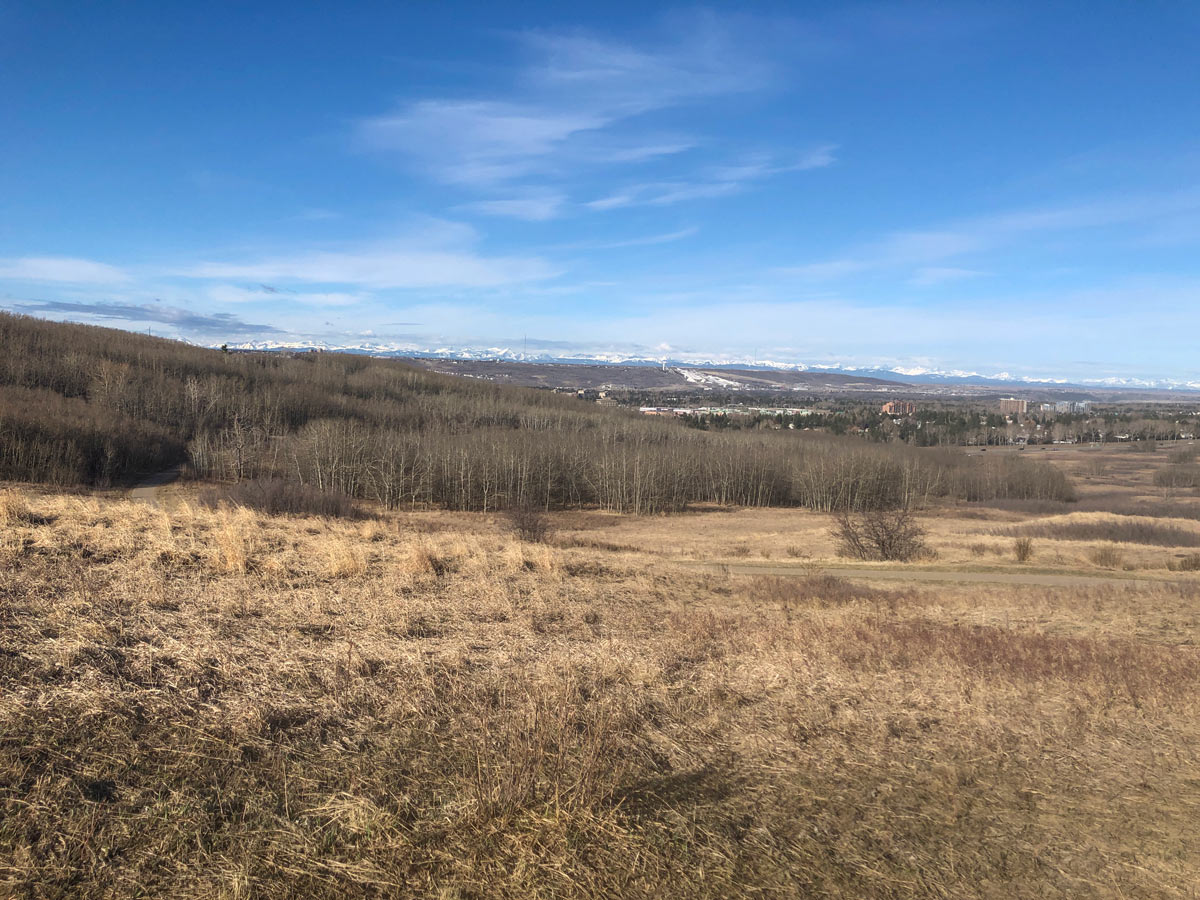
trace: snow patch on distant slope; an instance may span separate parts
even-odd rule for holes
[[[721,387],[735,389],[740,389],[745,387],[744,383],[721,377],[714,374],[692,369],[677,367],[672,369],[690,383],[706,387]]]

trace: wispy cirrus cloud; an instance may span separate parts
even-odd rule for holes
[[[492,185],[581,163],[632,163],[684,151],[693,145],[691,140],[667,139],[639,130],[623,133],[617,128],[636,116],[703,98],[749,90],[764,84],[764,66],[742,47],[732,45],[727,37],[710,29],[705,34],[693,33],[652,51],[581,35],[546,33],[525,34],[521,40],[527,60],[504,98],[426,98],[401,104],[395,111],[360,120],[355,133],[360,144],[369,150],[400,153],[442,181],[454,184]]]
[[[715,16],[697,15],[690,25],[652,47],[631,45],[576,33],[532,32],[517,39],[525,58],[512,81],[490,96],[417,98],[400,103],[393,111],[359,120],[353,133],[358,146],[371,152],[396,156],[438,182],[491,195],[465,207],[476,213],[543,221],[580,209],[610,209],[639,202],[666,204],[730,193],[740,185],[787,171],[829,165],[833,147],[822,144],[799,161],[781,165],[764,161],[679,180],[679,185],[645,186],[618,193],[630,202],[600,199],[577,207],[567,201],[573,185],[597,173],[641,166],[698,149],[706,140],[694,134],[668,133],[646,121],[646,115],[687,107],[716,98],[764,89],[771,83],[771,68],[753,43],[740,40]],[[507,196],[517,187],[542,190],[542,197]]]
[[[665,206],[687,201],[722,197],[740,192],[751,184],[781,174],[825,167],[834,164],[836,145],[824,144],[813,148],[797,158],[782,162],[762,154],[738,164],[712,167],[700,170],[695,179],[627,185],[608,195],[586,202],[584,206],[595,211],[604,211],[633,206]]]
[[[306,284],[364,289],[494,288],[543,281],[559,275],[559,269],[538,255],[489,255],[475,247],[478,237],[474,229],[463,223],[434,218],[420,218],[396,238],[359,244],[334,246],[240,260],[212,260],[175,270],[172,274],[182,278],[226,282],[247,282],[274,288]]]
[[[693,236],[700,232],[699,227],[694,226],[674,231],[610,241],[588,241],[562,245],[557,249],[572,250],[603,250],[618,249],[641,246],[649,246],[676,242]]]
[[[228,335],[241,334],[278,334],[281,330],[270,325],[249,323],[230,313],[217,313],[205,314],[182,308],[159,303],[139,304],[117,301],[76,302],[66,301],[33,301],[9,304],[14,311],[38,315],[62,316],[77,321],[93,321],[116,320],[131,323],[157,323],[170,326],[183,332]]]
[[[485,215],[517,218],[529,221],[545,221],[558,217],[566,202],[566,196],[559,192],[536,190],[525,194],[476,202],[463,205],[462,209],[479,213]]]
[[[212,284],[205,291],[206,296],[215,302],[223,304],[244,304],[284,302],[288,304],[299,303],[307,306],[324,307],[339,307],[356,305],[370,299],[369,295],[363,293],[302,291],[289,289],[283,291],[268,285],[243,286],[227,284]]]
[[[129,274],[119,267],[108,264],[80,258],[45,256],[4,259],[0,260],[0,279],[17,281],[100,285],[117,284],[131,280]]]
[[[1178,191],[1098,199],[1070,204],[1007,211],[953,221],[937,229],[899,231],[830,259],[777,268],[776,273],[809,281],[836,280],[870,271],[909,269],[908,283],[923,288],[984,274],[973,268],[948,264],[952,260],[981,255],[1038,235],[1082,233],[1117,225],[1151,225],[1164,221],[1191,221],[1200,214],[1200,189],[1190,188]]]
[[[380,116],[361,122],[357,133],[364,146],[377,151],[397,151],[418,162],[439,180],[453,184],[495,185],[533,174],[574,135],[604,127],[613,120],[595,112],[575,112],[551,109],[530,103],[480,100],[467,101],[427,100],[410,104],[394,114]]]
[[[910,284],[921,287],[935,286],[980,277],[987,273],[977,270],[964,268],[931,266],[919,268],[909,280]]]
[[[372,249],[349,251],[321,251],[273,257],[247,262],[206,262],[184,270],[178,274],[193,278],[279,281],[337,285],[357,285],[379,289],[397,289],[462,287],[467,288],[494,287],[547,279],[556,276],[557,270],[544,260],[528,257],[486,257],[460,252],[416,249],[384,246]]]

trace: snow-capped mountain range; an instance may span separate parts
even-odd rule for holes
[[[829,364],[752,359],[737,355],[685,354],[653,355],[604,351],[584,353],[566,352],[532,352],[506,347],[442,347],[409,343],[370,343],[337,344],[313,340],[252,341],[226,344],[229,349],[244,351],[301,351],[314,350],[360,354],[378,357],[397,357],[585,365],[664,366],[680,368],[770,370],[848,375],[922,384],[1034,387],[1086,387],[1121,389],[1200,391],[1200,379],[1184,379],[1112,376],[1095,378],[1067,378],[1018,375],[1002,371],[990,374],[967,370],[912,366]]]

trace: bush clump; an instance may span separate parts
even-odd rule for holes
[[[551,530],[549,521],[544,511],[537,507],[530,505],[520,505],[510,508],[507,512],[507,517],[512,533],[522,541],[537,543],[545,543],[549,537]]]
[[[1168,568],[1173,571],[1188,571],[1186,572],[1200,571],[1200,553],[1193,553],[1183,557],[1177,562],[1172,561],[1168,563]]]
[[[1094,549],[1089,555],[1090,559],[1095,565],[1106,568],[1120,568],[1124,560],[1124,555],[1120,548],[1114,545],[1108,544]]]
[[[924,540],[925,532],[906,507],[892,510],[877,510],[854,516],[847,513],[838,517],[834,535],[838,542],[839,555],[870,561],[910,561],[925,554],[927,550]]]

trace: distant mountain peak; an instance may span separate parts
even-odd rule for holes
[[[254,351],[317,350],[360,354],[378,357],[405,357],[434,359],[594,365],[661,366],[678,369],[687,380],[687,369],[735,369],[807,372],[926,384],[1032,387],[1082,387],[1200,391],[1200,380],[1114,376],[1068,379],[1060,377],[1017,375],[1004,371],[988,374],[970,370],[902,365],[895,366],[810,363],[751,358],[742,355],[682,354],[653,355],[612,351],[572,352],[530,352],[515,350],[508,346],[484,347],[429,346],[413,342],[369,342],[337,344],[317,340],[298,339],[294,340],[258,340],[226,344],[232,350]]]

